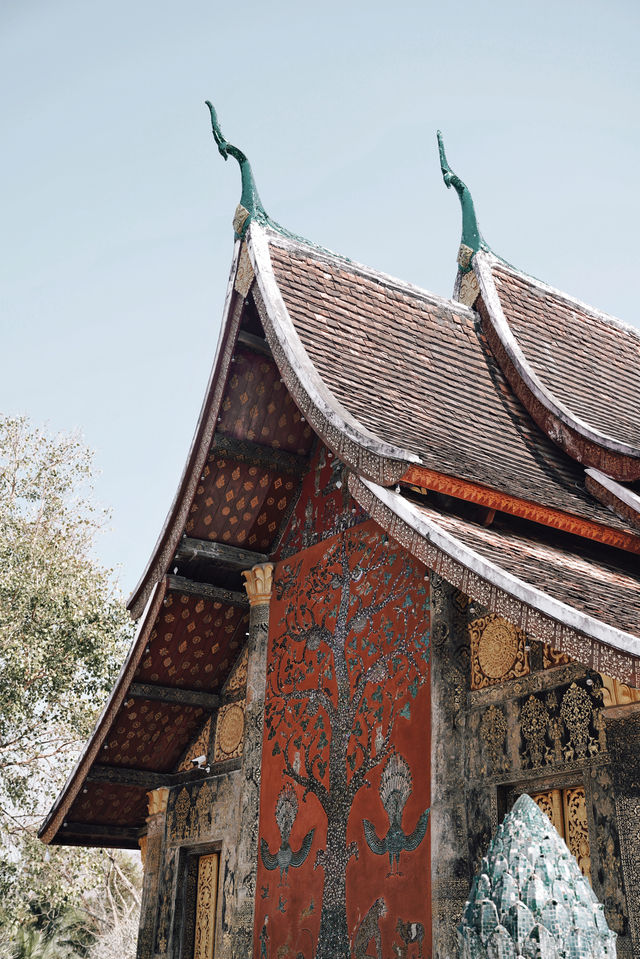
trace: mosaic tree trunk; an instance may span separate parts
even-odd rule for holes
[[[392,815],[372,788],[384,765],[397,750],[393,735],[400,717],[407,726],[413,704],[427,678],[429,657],[427,591],[418,565],[370,522],[310,549],[278,567],[275,584],[276,606],[272,611],[272,623],[283,617],[280,632],[272,638],[267,677],[265,767],[272,756],[281,771],[281,782],[295,784],[303,826],[293,833],[298,837],[289,844],[293,822],[284,822],[284,785],[275,812],[281,843],[274,854],[274,841],[261,840],[262,879],[269,879],[264,871],[282,863],[279,910],[283,915],[291,896],[287,885],[292,868],[313,862],[312,883],[322,874],[320,922],[312,955],[319,959],[349,956],[359,920],[372,904],[365,900],[350,923],[348,917],[348,866],[363,853],[363,818],[351,820],[355,798],[366,791],[378,823],[368,850],[387,853]],[[308,861],[304,849],[313,820],[315,837]],[[397,839],[398,858],[415,847]],[[288,947],[308,956],[308,936],[303,948],[287,939]],[[413,786],[408,764],[400,760],[406,769],[407,799]],[[426,820],[422,811],[419,841],[425,836]],[[313,925],[315,902],[309,904],[309,926]],[[406,831],[409,836],[416,820],[414,812]],[[379,832],[383,832],[380,849],[374,847]],[[262,820],[270,817],[263,800]],[[386,868],[387,856],[375,863]],[[268,940],[275,956],[275,938]],[[265,918],[263,940],[268,938]]]

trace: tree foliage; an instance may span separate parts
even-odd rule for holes
[[[118,916],[124,916],[137,895],[135,871],[127,877],[127,860],[100,851],[45,849],[33,835],[54,796],[58,792],[109,691],[131,635],[131,623],[110,571],[101,568],[93,553],[94,540],[108,520],[107,512],[94,504],[92,454],[75,434],[50,435],[21,418],[1,417],[0,426],[0,742],[0,944],[33,955],[82,955],[89,943],[114,922],[103,905],[120,894],[111,889],[118,869],[123,875],[116,883],[125,890],[117,907]],[[74,923],[82,932],[68,938]],[[102,889],[102,899],[93,900],[96,889]]]

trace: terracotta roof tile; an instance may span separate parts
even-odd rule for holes
[[[486,344],[475,314],[464,307],[365,271],[344,260],[329,258],[304,245],[279,245],[277,238],[271,238],[270,249],[276,279],[292,320],[304,346],[329,389],[353,416],[382,440],[417,453],[425,466],[537,503],[543,504],[616,528],[629,529],[607,509],[590,497],[584,487],[583,470],[538,429],[512,392]]]
[[[637,634],[640,603],[640,572],[636,557],[616,550],[554,532],[547,538],[544,531],[510,519],[508,525],[481,526],[467,519],[445,513],[434,507],[414,504],[420,513],[496,565],[554,598],[616,628]]]
[[[505,317],[525,357],[546,388],[571,412],[605,435],[620,441],[640,445],[640,333],[495,260],[492,264],[493,277]]]

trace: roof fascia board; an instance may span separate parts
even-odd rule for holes
[[[619,478],[640,478],[640,449],[610,437],[591,426],[566,407],[541,381],[524,355],[506,319],[492,273],[492,262],[499,262],[490,253],[478,252],[473,259],[473,268],[479,284],[481,296],[493,331],[507,360],[505,365],[500,355],[496,356],[513,389],[537,422],[532,405],[538,404],[558,422],[555,429],[549,429],[546,424],[541,426],[551,439],[576,460],[576,444],[572,433],[584,442],[598,448],[589,456],[589,449],[585,453],[583,461],[588,465],[601,466],[604,460],[611,466],[611,454],[627,462],[632,475]],[[586,462],[588,458],[594,462]]]
[[[415,506],[396,493],[353,475],[349,476],[349,489],[356,500],[389,534],[426,565],[462,591],[523,629],[534,639],[547,643],[584,664],[635,687],[640,686],[640,638],[610,626],[552,597],[487,560],[471,548],[419,513]]]
[[[401,482],[437,492],[516,516],[550,528],[561,530],[588,539],[631,552],[640,553],[640,536],[588,520],[570,513],[527,500],[518,498],[497,490],[456,477],[434,471],[424,467],[410,466],[402,478]],[[622,517],[626,522],[628,517]],[[588,473],[597,471],[587,470]]]
[[[294,400],[314,429],[324,441],[347,465],[358,473],[385,485],[392,485],[398,481],[409,463],[420,463],[419,457],[411,452],[384,442],[358,422],[339,402],[323,381],[300,340],[277,283],[271,263],[267,233],[253,221],[247,235],[249,252],[254,270],[259,294],[256,299],[267,339],[286,386]]]
[[[78,794],[92,764],[95,760],[104,742],[118,712],[128,694],[128,690],[145,648],[166,594],[167,584],[165,580],[154,584],[131,646],[113,689],[95,725],[88,742],[41,827],[38,833],[39,838],[47,844],[53,840],[61,826],[65,816]]]
[[[242,298],[234,295],[234,286],[240,254],[241,242],[236,240],[226,294],[220,331],[215,357],[194,434],[181,478],[176,493],[145,571],[128,600],[128,607],[133,617],[139,616],[153,586],[166,572],[180,540],[192,499],[215,433],[215,429],[242,313]]]

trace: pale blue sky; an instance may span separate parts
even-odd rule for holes
[[[97,453],[99,498],[113,509],[113,526],[98,545],[102,562],[119,565],[123,590],[132,589],[154,544],[181,473],[213,357],[232,250],[231,218],[240,192],[237,165],[223,163],[213,144],[204,99],[214,100],[226,137],[248,152],[266,209],[281,223],[316,242],[441,294],[452,291],[460,223],[457,199],[440,178],[434,130],[443,128],[451,165],[471,187],[484,236],[497,252],[532,274],[632,323],[640,322],[636,305],[639,139],[638,135],[639,5],[631,2],[411,2],[226,3],[104,0],[4,0],[0,7],[0,92],[4,138],[0,156],[2,369],[0,407],[61,429],[79,427]]]

